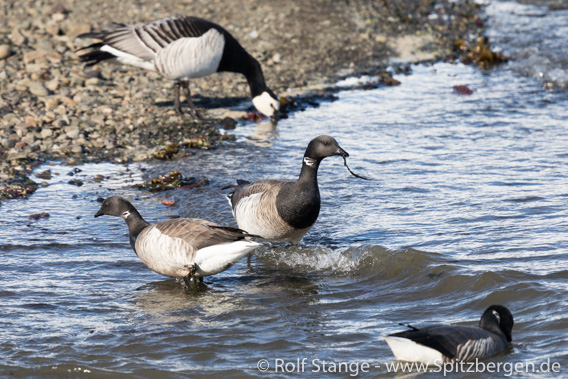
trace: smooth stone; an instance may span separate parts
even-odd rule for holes
[[[6,58],[10,56],[11,52],[11,48],[10,45],[6,44],[2,44],[1,46],[0,44],[0,60],[6,59]]]
[[[48,95],[48,90],[39,82],[30,82],[28,86],[29,91],[34,95],[38,97],[44,97]]]
[[[71,40],[74,40],[78,35],[91,32],[91,27],[89,24],[73,23],[69,23],[68,26],[67,34]]]
[[[98,78],[94,77],[95,78],[90,78],[85,81],[85,85],[97,85],[101,82],[100,81]]]
[[[52,136],[53,135],[53,131],[51,129],[45,128],[41,131],[41,138],[44,139],[45,139]]]
[[[45,85],[50,91],[55,92],[57,89],[59,85],[59,79],[57,78],[52,79],[52,80],[45,82]]]
[[[75,126],[70,126],[65,128],[65,134],[71,139],[76,139],[79,135],[80,131],[79,127]]]

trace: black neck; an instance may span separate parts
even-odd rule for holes
[[[247,79],[251,92],[253,98],[261,94],[266,90],[266,86],[265,81],[261,67],[258,61],[249,54],[239,43],[234,37],[227,32],[224,33],[225,40],[225,44],[223,56],[219,65],[217,71],[225,71],[243,74]]]
[[[131,239],[136,239],[141,232],[150,224],[144,220],[137,210],[133,208],[133,209],[129,210],[130,214],[125,220],[128,226]]]
[[[277,199],[277,208],[279,213],[283,220],[291,226],[300,229],[308,227],[314,224],[319,214],[320,206],[320,197],[317,179],[317,172],[320,161],[314,161],[314,165],[308,165],[304,160],[299,178],[296,182],[286,184],[279,193]]]
[[[317,160],[304,156],[301,170],[298,182],[310,182],[314,183],[317,188],[317,174],[318,170],[321,160]],[[306,161],[310,162],[311,164],[306,163]]]
[[[251,63],[248,71],[244,74],[247,79],[250,89],[252,98],[260,95],[267,90],[265,81],[261,67],[258,61],[251,57]]]

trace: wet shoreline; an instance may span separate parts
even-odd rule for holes
[[[245,79],[238,75],[225,73],[191,81],[197,106],[206,109],[208,116],[225,122],[197,122],[188,115],[178,117],[172,109],[172,84],[156,74],[129,67],[105,64],[86,69],[78,60],[76,50],[88,42],[75,40],[78,34],[94,30],[111,21],[137,22],[151,20],[173,14],[191,14],[215,21],[226,27],[261,64],[269,86],[280,96],[286,111],[293,112],[333,97],[334,83],[348,76],[373,75],[380,79],[371,86],[395,85],[391,78],[393,63],[398,61],[403,70],[412,70],[404,65],[409,62],[469,60],[466,56],[484,30],[480,6],[466,2],[442,2],[434,7],[427,1],[391,1],[388,6],[357,1],[339,4],[328,1],[318,1],[300,5],[287,2],[249,2],[244,6],[222,1],[204,5],[188,4],[166,1],[160,9],[130,4],[110,5],[96,0],[80,5],[63,2],[55,6],[31,6],[16,1],[4,6],[0,31],[0,44],[7,53],[0,61],[0,162],[0,198],[25,197],[38,186],[27,177],[34,167],[48,160],[60,160],[72,164],[107,161],[118,163],[174,158],[189,154],[193,148],[210,149],[233,139],[230,129],[240,122],[253,122],[260,117],[253,112]],[[125,14],[124,20],[116,20],[115,14]]]

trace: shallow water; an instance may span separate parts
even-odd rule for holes
[[[273,129],[268,123],[237,128],[238,143],[211,152],[203,151],[181,161],[123,167],[107,164],[79,166],[82,171],[68,176],[74,168],[59,165],[39,167],[36,174],[50,168],[54,177],[28,200],[4,201],[0,207],[0,323],[0,373],[21,376],[112,376],[118,373],[141,377],[228,376],[272,376],[277,358],[291,370],[301,370],[301,359],[307,358],[304,372],[323,371],[323,362],[367,364],[371,375],[389,376],[386,365],[394,360],[382,336],[402,329],[399,322],[421,325],[436,322],[475,325],[484,309],[495,302],[508,306],[515,317],[512,346],[504,352],[483,362],[534,363],[558,362],[565,371],[568,366],[568,283],[568,190],[566,186],[568,155],[568,101],[565,91],[542,91],[540,81],[517,74],[510,65],[487,73],[462,65],[437,64],[433,66],[414,66],[412,76],[398,76],[402,86],[340,92],[338,101],[292,115]],[[206,218],[222,224],[235,225],[221,188],[239,178],[252,179],[297,177],[306,143],[319,134],[332,134],[351,155],[347,162],[356,173],[374,178],[369,182],[351,177],[338,156],[323,160],[318,177],[323,201],[319,221],[298,247],[264,248],[217,276],[206,278],[208,291],[187,295],[172,281],[148,270],[129,248],[125,223],[117,218],[92,218],[100,205],[96,198],[117,195],[129,197],[150,223],[176,216]],[[151,194],[128,187],[152,176],[177,170],[188,176],[207,177],[211,182],[209,186]],[[453,85],[466,85],[475,92],[469,96],[455,94]],[[261,358],[271,365],[267,373],[256,369]],[[28,215],[47,211],[51,217],[32,220]],[[80,188],[67,183],[73,176],[85,182]],[[176,200],[173,208],[162,205],[162,199]],[[356,372],[352,364],[348,373],[343,365],[343,378]],[[101,183],[94,180],[96,173],[108,176]],[[493,32],[506,37],[507,29]]]

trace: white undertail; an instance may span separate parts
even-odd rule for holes
[[[397,360],[412,362],[421,362],[430,365],[439,365],[443,363],[444,357],[441,352],[429,347],[417,343],[409,339],[400,337],[390,336],[383,337],[391,349]]]
[[[197,269],[195,276],[198,277],[213,275],[223,271],[231,266],[252,251],[262,245],[256,241],[241,240],[239,241],[231,242],[210,246],[197,251],[194,262]]]

